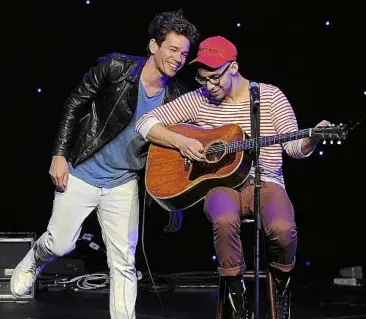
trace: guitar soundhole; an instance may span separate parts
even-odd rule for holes
[[[206,161],[210,163],[216,163],[222,159],[226,152],[226,149],[224,143],[220,142],[215,142],[211,144],[208,147],[205,152],[206,157]]]
[[[189,180],[192,181],[197,179],[202,176],[209,174],[215,174],[221,169],[230,164],[235,160],[236,154],[232,153],[227,154],[226,150],[225,148],[226,144],[221,142],[215,142],[206,147],[205,153],[206,157],[206,161],[198,162],[194,162],[191,168],[191,172],[189,176]]]

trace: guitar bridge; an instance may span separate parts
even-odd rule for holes
[[[189,171],[191,165],[191,161],[187,158],[184,158],[184,171]]]

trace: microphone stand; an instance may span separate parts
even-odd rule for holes
[[[253,99],[251,95],[250,101],[251,105],[252,117],[253,124],[252,125],[252,131],[252,136],[255,140],[254,155],[255,175],[254,184],[254,215],[256,226],[254,254],[255,281],[255,306],[254,319],[260,319],[260,279],[259,275],[260,269],[259,265],[260,251],[260,232],[262,228],[261,220],[260,215],[260,200],[261,178],[261,170],[259,164],[260,147],[258,139],[260,135],[260,118],[259,109],[260,105],[259,101],[253,102]]]

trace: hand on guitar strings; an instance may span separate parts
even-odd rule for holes
[[[204,149],[203,145],[197,140],[191,138],[185,137],[184,137],[179,147],[180,153],[185,157],[191,160],[200,161],[204,161],[206,157],[203,153]]]

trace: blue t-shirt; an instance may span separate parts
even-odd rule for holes
[[[89,159],[74,168],[69,162],[69,172],[74,176],[79,178],[87,183],[98,187],[109,188],[117,186],[136,178],[139,171],[144,168],[146,161],[146,145],[148,142],[139,134],[135,132],[135,124],[138,119],[143,113],[148,112],[160,105],[163,101],[165,89],[153,96],[148,96],[145,89],[140,80],[139,85],[137,107],[132,120],[126,128],[114,139],[97,152]]]

